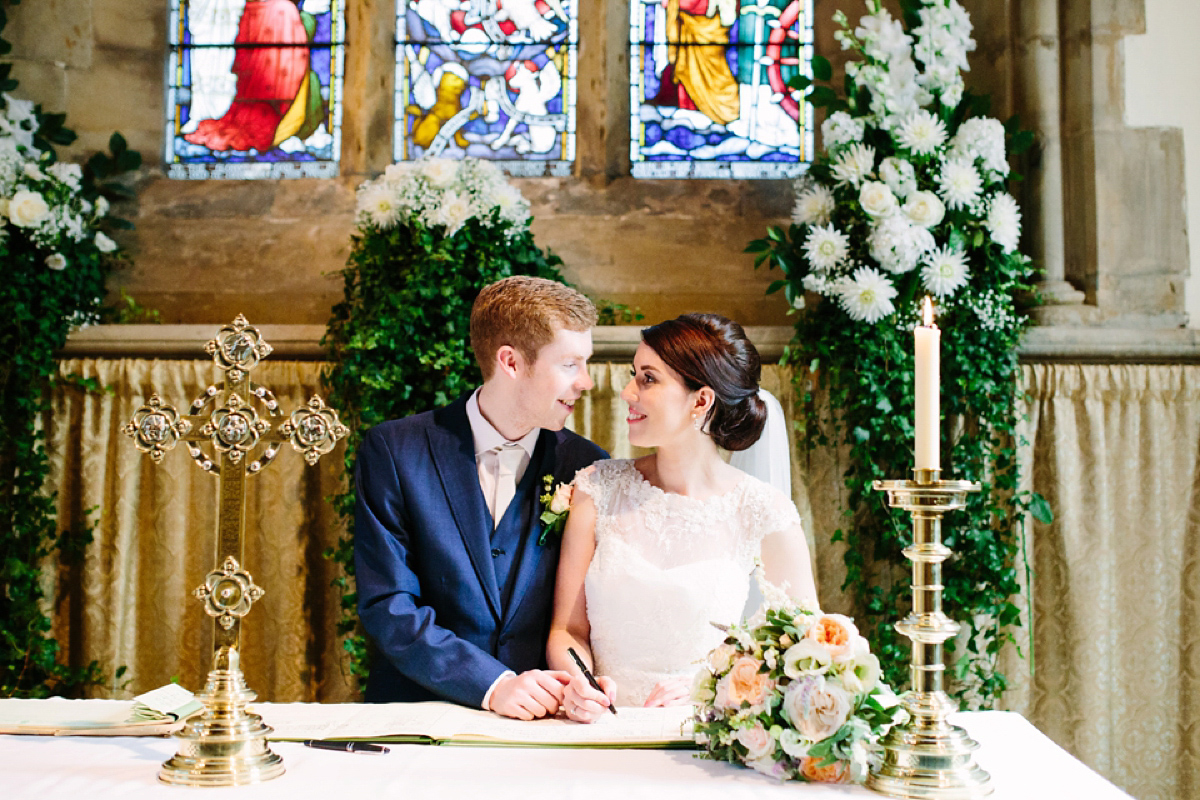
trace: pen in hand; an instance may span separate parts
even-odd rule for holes
[[[385,754],[390,752],[390,748],[382,745],[360,741],[330,740],[310,740],[302,742],[306,746],[319,749],[368,754]]]
[[[567,647],[568,652],[581,670],[583,675],[592,687],[603,694],[604,691],[580,657],[572,647]],[[617,712],[611,701],[608,705],[608,710],[615,715]]]

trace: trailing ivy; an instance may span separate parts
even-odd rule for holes
[[[97,662],[75,667],[61,663],[59,643],[50,635],[51,621],[45,612],[42,569],[46,557],[56,553],[62,563],[72,563],[91,539],[91,527],[59,531],[54,496],[43,489],[50,469],[40,420],[48,411],[57,369],[55,357],[73,326],[98,320],[107,276],[119,256],[115,244],[101,231],[131,226],[102,212],[109,199],[126,196],[124,188],[108,179],[140,165],[140,157],[115,133],[110,142],[111,154],[97,154],[83,170],[56,168],[55,146],[70,144],[76,135],[64,126],[64,115],[42,113],[41,108],[10,97],[17,84],[11,76],[12,64],[0,64],[0,113],[8,123],[4,167],[21,170],[21,163],[35,165],[5,178],[4,196],[8,211],[0,228],[0,258],[6,270],[0,285],[0,391],[0,697],[77,693],[84,686],[102,681],[105,673]],[[64,222],[59,233],[49,224],[30,224],[31,217],[13,208],[11,191],[19,186],[33,203],[24,210],[40,211],[32,195],[43,197],[49,217],[59,213],[80,220],[78,232]],[[11,52],[11,44],[0,37],[0,56]],[[84,389],[98,390],[94,382],[70,380]],[[0,33],[8,22],[5,9],[0,7]]]

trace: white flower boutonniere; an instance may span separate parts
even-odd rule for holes
[[[544,545],[550,535],[561,537],[569,513],[573,490],[573,484],[568,482],[560,482],[555,488],[553,474],[547,474],[542,478],[545,491],[540,498],[542,509],[540,520],[543,524],[543,528],[538,540],[538,545]]]

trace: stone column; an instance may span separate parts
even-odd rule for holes
[[[1017,89],[1023,125],[1036,133],[1037,141],[1034,163],[1029,168],[1023,199],[1025,214],[1025,239],[1034,262],[1044,270],[1044,278],[1037,286],[1046,305],[1035,310],[1035,317],[1043,324],[1053,324],[1063,317],[1074,318],[1087,312],[1082,307],[1086,295],[1066,280],[1063,181],[1063,159],[1061,134],[1059,17],[1057,0],[1034,0],[1017,5]]]

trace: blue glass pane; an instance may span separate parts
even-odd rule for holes
[[[631,25],[631,158],[635,177],[783,177],[800,173],[811,158],[812,140],[811,110],[786,83],[797,74],[811,74],[812,36],[809,0],[763,0],[754,6],[732,0],[671,0],[661,3],[634,1]]]
[[[340,139],[344,23],[341,0],[172,0],[166,132],[168,175],[175,178],[242,178],[331,177],[337,174]]]
[[[512,175],[568,175],[574,156],[577,27],[573,2],[559,0],[514,0],[486,3],[445,0],[402,0],[398,3],[395,160],[402,161],[428,156],[457,158],[467,156],[493,160]]]

